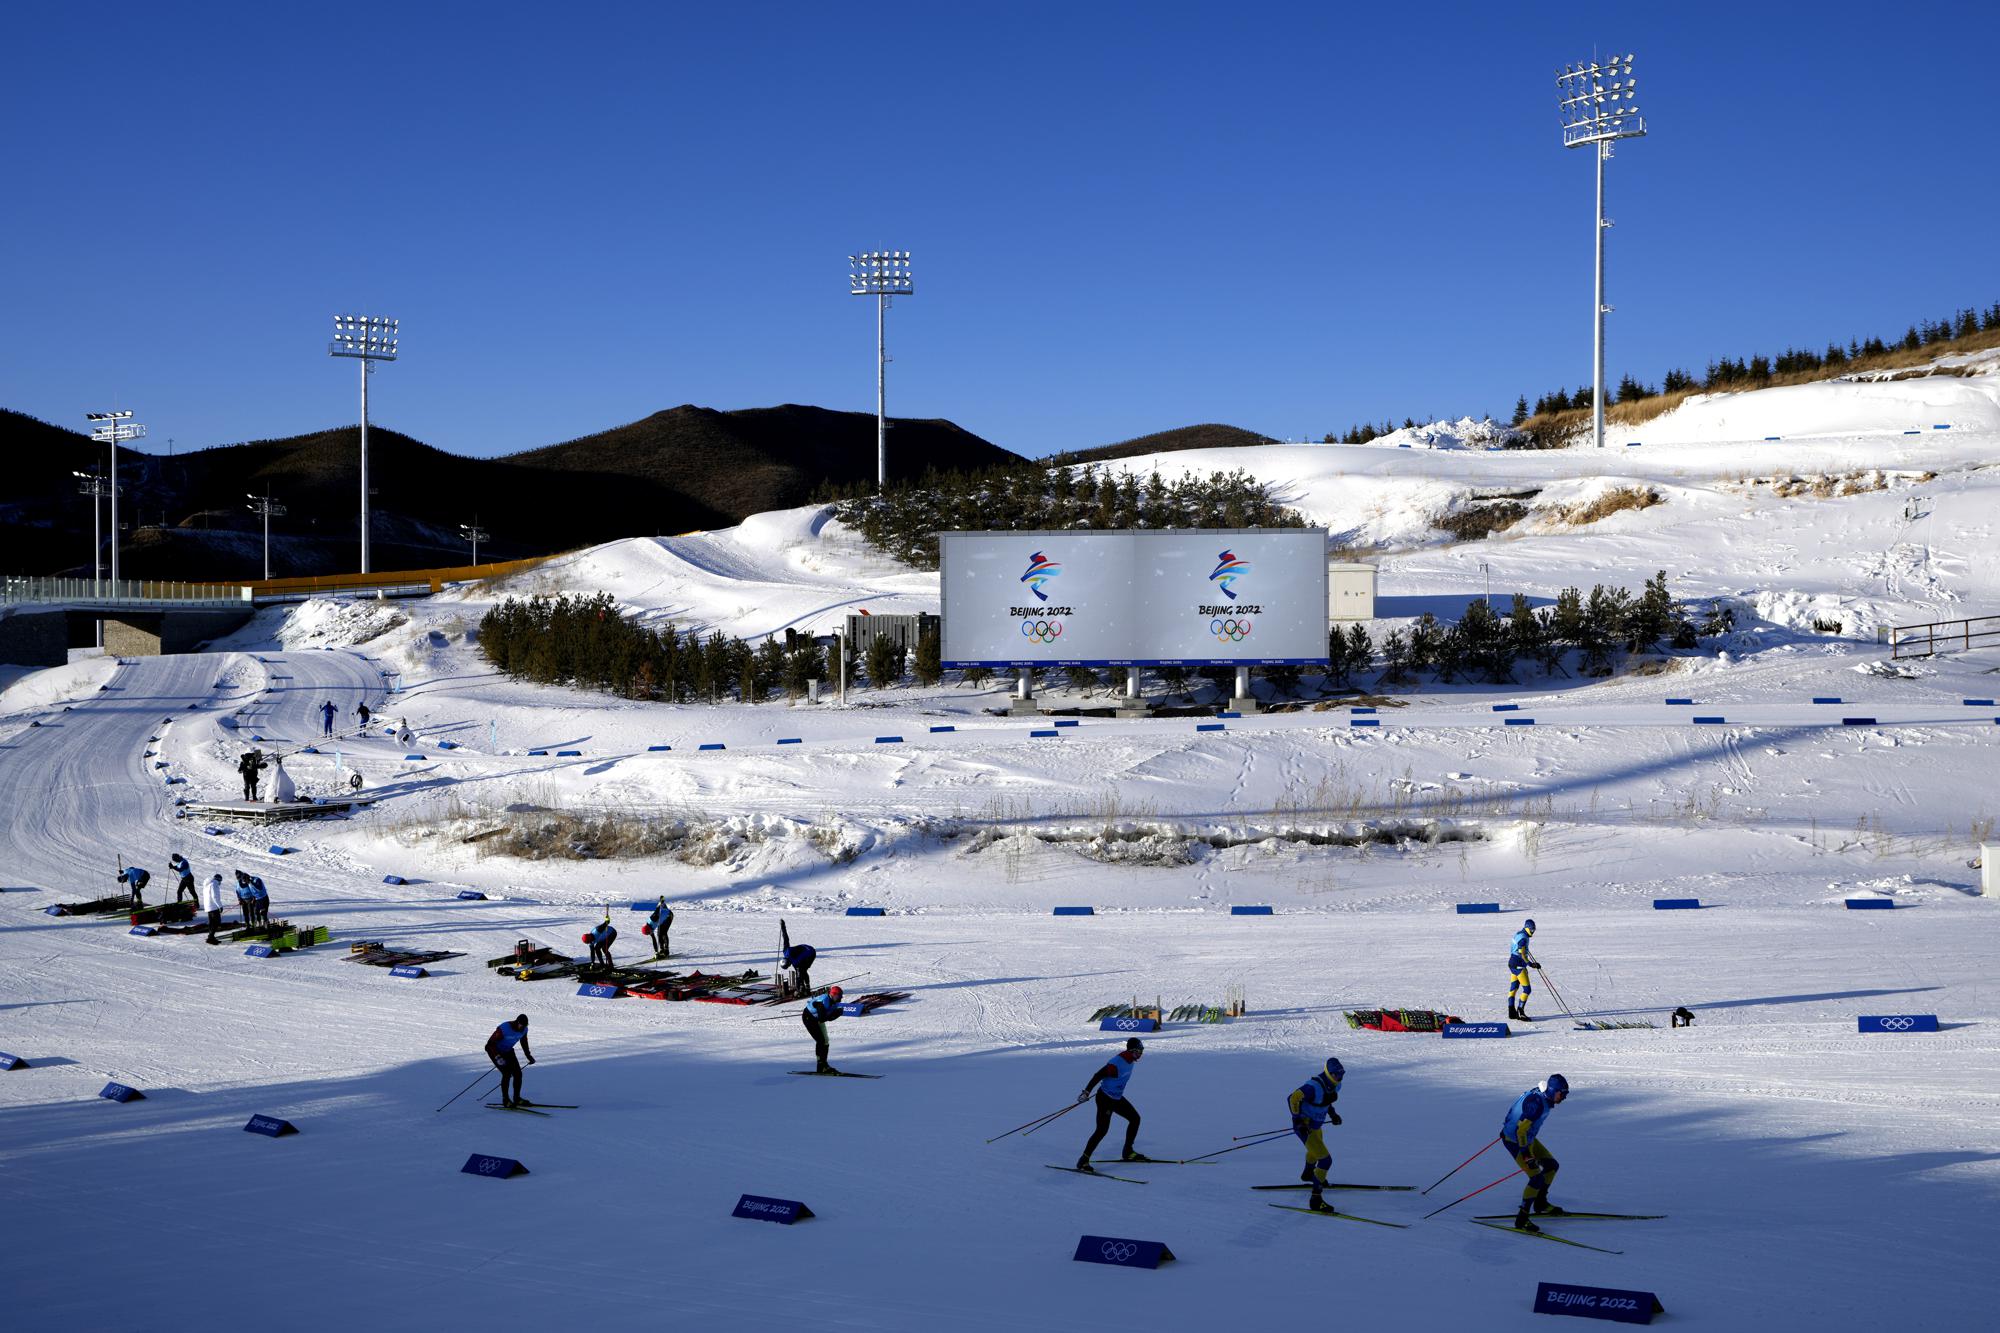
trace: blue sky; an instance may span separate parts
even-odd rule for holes
[[[1622,146],[1611,168],[1611,376],[1877,332],[2000,298],[1990,56],[2000,23],[1995,5],[1666,6],[1229,4],[213,5],[26,5],[9,16],[10,76],[0,94],[9,157],[0,404],[68,425],[111,403],[136,409],[155,451],[298,433],[355,419],[355,369],[324,352],[333,312],[386,312],[404,320],[404,359],[375,376],[372,419],[460,453],[502,453],[593,432],[685,401],[728,409],[794,401],[873,411],[872,303],[846,293],[846,254],[862,247],[912,250],[917,293],[890,312],[891,414],[944,417],[1029,455],[1215,419],[1294,439],[1367,419],[1509,411],[1516,395],[1589,381],[1589,154],[1559,147],[1553,73],[1562,60],[1633,50],[1651,136]]]

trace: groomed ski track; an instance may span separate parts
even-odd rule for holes
[[[836,1024],[834,1058],[895,1076],[882,1082],[785,1078],[807,1048],[796,1023],[749,1024],[718,1006],[582,1001],[566,982],[509,984],[478,966],[522,936],[573,941],[584,913],[530,896],[462,903],[437,882],[389,886],[299,825],[213,837],[170,821],[174,794],[140,753],[161,733],[165,758],[245,739],[218,729],[223,715],[261,698],[255,728],[294,739],[316,733],[320,700],[382,702],[379,672],[350,652],[139,660],[48,726],[0,731],[0,1044],[35,1067],[0,1076],[0,1150],[13,1226],[0,1277],[29,1327],[245,1326],[247,1289],[228,1275],[247,1249],[260,1273],[308,1276],[282,1313],[292,1328],[351,1327],[356,1299],[384,1326],[627,1315],[669,1267],[676,1318],[756,1316],[778,1285],[830,1329],[1096,1328],[1105,1298],[1134,1326],[1191,1329],[1246,1315],[1317,1320],[1336,1285],[1344,1308],[1409,1327],[1526,1328],[1536,1280],[1655,1289],[1689,1326],[1803,1328],[1894,1315],[1912,1326],[1954,1327],[1983,1298],[1983,1229],[1996,1195],[1993,922],[1975,903],[1873,917],[1767,907],[1665,918],[1610,906],[1541,908],[1544,952],[1570,999],[1603,992],[1630,1009],[1697,1004],[1694,1030],[1575,1033],[1559,1018],[1495,1043],[1351,1033],[1341,1007],[1497,994],[1501,929],[1419,908],[1235,920],[1206,914],[1124,913],[1084,922],[946,909],[880,919],[806,918],[821,951],[915,993],[894,1012]],[[1158,1033],[1132,1088],[1148,1152],[1203,1152],[1269,1120],[1324,1049],[1339,1050],[1351,1069],[1331,1145],[1340,1170],[1426,1180],[1486,1135],[1519,1089],[1559,1067],[1579,1090],[1547,1126],[1566,1190],[1603,1205],[1670,1212],[1617,1257],[1509,1244],[1450,1214],[1412,1229],[1321,1228],[1276,1215],[1242,1187],[1297,1165],[1289,1140],[1125,1193],[1038,1170],[1082,1146],[1087,1109],[1022,1142],[979,1139],[1068,1099],[1111,1045],[1083,1017],[1132,988],[1205,995],[1243,984],[1254,1012],[1244,1022]],[[154,871],[148,900],[172,893],[163,858],[177,844],[204,874],[242,864],[271,881],[277,917],[334,928],[334,943],[277,960],[40,914],[46,904],[107,892],[120,854]],[[524,1009],[534,1017],[528,1096],[584,1103],[558,1118],[479,1116],[477,1104],[433,1110],[482,1068],[476,1049],[497,1020]],[[692,907],[675,926],[677,963],[768,967],[771,914]],[[1114,1273],[1067,1259],[1081,1233],[1164,1239],[1183,1259],[1156,1276]],[[464,949],[419,982],[341,961],[355,938]],[[1923,1039],[1857,1036],[1854,1012],[1944,1012],[1953,1030]],[[740,1192],[804,1199],[820,1217],[793,1229],[730,1220]],[[532,1174],[504,1183],[457,1173],[470,1152],[519,1157]],[[393,809],[400,749],[355,759]],[[293,1119],[303,1133],[277,1142],[241,1131],[255,1112]],[[148,1095],[124,1107],[94,1098],[112,1077]]]

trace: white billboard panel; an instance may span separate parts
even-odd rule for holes
[[[948,666],[1044,667],[1142,665],[1307,665],[1326,661],[1327,627],[1326,532],[1316,529],[1014,532],[940,532],[943,661]]]
[[[1326,662],[1328,641],[1326,532],[1315,529],[1223,530],[1134,533],[1144,613],[1136,659],[1150,665],[1300,665]]]

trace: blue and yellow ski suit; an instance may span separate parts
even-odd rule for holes
[[[1508,995],[1510,1009],[1524,1009],[1532,989],[1529,970],[1538,965],[1529,948],[1530,932],[1524,927],[1514,934],[1508,964],[1510,983]]]
[[[1338,1095],[1337,1087],[1326,1074],[1318,1074],[1290,1094],[1288,1104],[1292,1119],[1292,1130],[1305,1147],[1305,1168],[1300,1179],[1313,1185],[1315,1194],[1325,1187],[1332,1158],[1323,1141],[1323,1129],[1330,1118],[1334,1125],[1340,1124],[1338,1113],[1331,1108]]]
[[[1524,1092],[1510,1108],[1500,1134],[1500,1139],[1528,1177],[1521,1196],[1525,1206],[1546,1199],[1549,1188],[1559,1168],[1559,1163],[1538,1140],[1540,1129],[1553,1108],[1553,1103],[1537,1088]]]

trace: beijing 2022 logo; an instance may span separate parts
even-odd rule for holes
[[[1251,565],[1226,549],[1219,553],[1218,564],[1208,577],[1230,601],[1239,599],[1234,587],[1237,580],[1249,571]]]
[[[1060,574],[1062,565],[1049,559],[1044,553],[1038,551],[1031,554],[1028,566],[1020,581],[1028,586],[1038,600],[1046,602],[1050,599],[1044,589],[1047,583]]]

